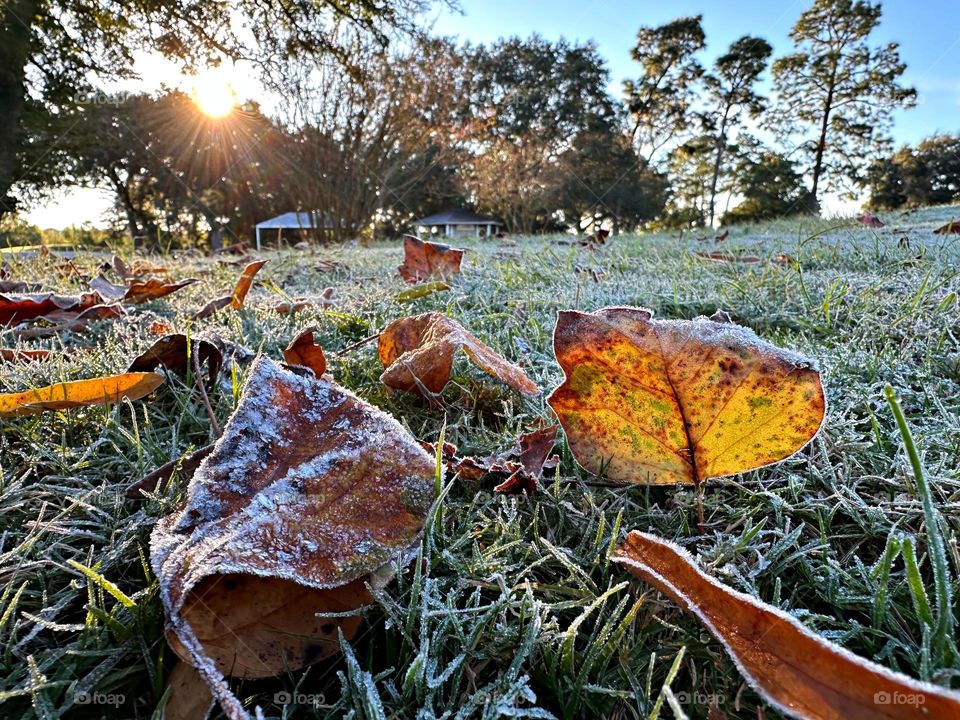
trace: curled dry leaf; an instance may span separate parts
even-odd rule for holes
[[[431,279],[447,280],[460,273],[460,267],[464,251],[443,244],[424,241],[409,235],[404,235],[404,262],[398,269],[401,276],[406,282],[412,284]]]
[[[86,310],[102,304],[105,298],[95,291],[77,296],[61,296],[50,293],[29,295],[21,294],[0,294],[0,325],[6,325],[47,316],[55,312],[67,313],[71,316],[75,316]]]
[[[611,232],[605,229],[600,229],[595,233],[585,237],[579,241],[579,244],[589,248],[591,248],[596,245],[604,245]]]
[[[869,212],[865,212],[855,217],[855,219],[865,227],[874,228],[880,228],[886,225],[875,215]]]
[[[632,531],[612,559],[660,590],[696,618],[723,644],[750,685],[771,704],[789,716],[809,720],[887,720],[960,717],[960,694],[918,681],[857,656],[811,632],[789,614],[724,585],[704,573],[685,550],[655,535]],[[915,702],[897,703],[892,698],[913,698]]]
[[[224,674],[250,678],[271,676],[306,666],[338,651],[337,627],[349,638],[360,621],[349,615],[318,617],[318,613],[348,613],[371,600],[364,582],[396,556],[406,556],[416,544],[434,496],[434,461],[396,421],[330,381],[301,376],[261,357],[252,368],[238,407],[219,441],[191,479],[186,507],[159,522],[151,538],[151,562],[159,580],[162,601],[169,619],[168,641],[179,656],[196,667],[230,718],[248,717],[224,681]]]
[[[934,234],[942,235],[951,234],[960,234],[960,221],[952,220],[951,221],[933,231]]]
[[[110,300],[127,302],[137,304],[160,298],[197,282],[197,279],[188,279],[177,282],[169,282],[153,277],[140,279],[133,275],[126,286],[120,286],[112,284],[101,275],[90,282],[91,288]]]
[[[590,314],[567,310],[559,314],[554,336],[554,352],[567,378],[547,400],[560,420],[576,460],[590,472],[604,473],[613,481],[647,484],[693,483],[750,470],[785,459],[801,449],[817,434],[824,417],[825,402],[819,374],[812,360],[763,342],[750,330],[721,317],[671,321],[653,320],[651,311],[637,308],[608,308]]]
[[[479,459],[474,457],[457,458],[455,446],[449,454],[445,442],[444,455],[448,469],[459,474],[462,479],[474,481],[490,475],[497,479],[499,483],[494,490],[506,494],[534,493],[544,470],[556,467],[559,462],[557,454],[549,457],[556,440],[558,429],[557,425],[545,426],[542,421],[539,429],[519,435],[515,447],[501,454]]]
[[[239,278],[231,296],[231,304],[233,308],[238,310],[242,308],[245,299],[251,287],[254,278],[260,270],[267,263],[266,259],[252,262],[246,265]]]
[[[439,313],[431,312],[398,320],[387,326],[378,337],[378,355],[386,369],[380,378],[389,388],[421,394],[423,389],[435,394],[440,392],[450,379],[455,352],[462,348],[469,358],[479,367],[525,395],[537,395],[541,391],[527,376],[521,368],[508,361],[453,320]]]
[[[143,492],[163,491],[176,474],[182,477],[192,477],[203,460],[213,451],[214,445],[212,444],[201,448],[187,455],[183,455],[167,463],[148,474],[128,488],[126,497],[130,499],[143,499]]]
[[[282,314],[294,313],[312,307],[325,307],[333,304],[333,298],[335,293],[334,288],[328,286],[320,295],[308,296],[298,296],[289,301],[282,302],[275,307],[276,312]]]
[[[239,278],[231,294],[215,298],[207,303],[201,310],[194,314],[193,319],[204,319],[229,305],[238,310],[241,309],[252,284],[254,278],[267,261],[256,261],[246,265]]]
[[[314,375],[319,378],[326,372],[327,362],[322,347],[314,341],[314,333],[318,331],[316,327],[310,327],[300,333],[286,348],[283,353],[284,361],[289,364],[308,368],[313,371]]]
[[[86,406],[113,404],[125,399],[134,400],[144,397],[162,384],[164,376],[154,373],[127,373],[123,374],[61,383],[17,393],[0,394],[0,418],[37,414],[47,410],[58,410]]]
[[[192,370],[192,358],[196,354],[201,365],[206,365],[208,372],[208,384],[212,386],[216,381],[223,363],[223,353],[219,343],[213,336],[198,336],[190,339],[184,334],[171,334],[158,339],[150,348],[133,360],[127,372],[142,372],[155,370],[159,366],[180,375],[186,375],[188,370]]]

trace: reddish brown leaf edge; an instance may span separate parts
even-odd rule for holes
[[[768,702],[786,715],[804,720],[895,720],[919,718],[960,718],[960,694],[909,677],[858,656],[810,631],[788,613],[726,586],[702,571],[691,555],[677,545],[655,535],[632,530],[612,558],[675,601],[680,607],[694,615],[726,649],[744,678]]]

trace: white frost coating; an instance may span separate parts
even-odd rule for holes
[[[158,523],[151,537],[151,563],[160,580],[161,596],[171,625],[229,718],[249,718],[180,612],[191,589],[209,575],[240,573],[290,580],[309,587],[334,588],[375,571],[398,553],[406,554],[417,539],[418,526],[389,521],[398,511],[422,522],[433,499],[433,459],[396,420],[328,381],[301,377],[262,357],[253,366],[239,405],[211,454],[203,461],[190,483],[186,507]]]
[[[960,703],[960,693],[956,693],[920,680],[916,680],[859,656],[840,646],[826,640],[803,625],[794,617],[777,607],[766,604],[749,595],[723,584],[703,571],[694,557],[684,548],[653,534],[635,530],[631,532],[654,544],[661,546],[681,556],[701,578],[724,593],[734,597],[765,613],[771,613],[789,624],[802,634],[818,643],[826,651],[854,664],[865,668],[891,682],[906,684],[924,693],[935,695]],[[694,600],[679,590],[674,584],[643,561],[619,552],[610,557],[613,561],[635,568],[656,579],[682,600],[686,610],[695,616],[723,646],[741,674],[755,691],[770,704],[783,713],[801,720],[807,719],[795,709],[781,703],[767,692],[756,677],[747,668],[722,634],[717,629],[706,614]]]

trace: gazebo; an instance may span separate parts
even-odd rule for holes
[[[413,224],[419,232],[425,229],[430,232],[434,228],[442,228],[443,235],[449,237],[472,235],[480,238],[482,229],[487,237],[493,235],[503,227],[503,223],[491,217],[482,216],[470,210],[464,209],[452,209],[417,220]]]
[[[261,230],[276,230],[278,244],[281,239],[283,229],[290,229],[303,230],[320,228],[329,229],[333,227],[328,218],[322,216],[319,212],[314,211],[310,212],[289,212],[261,222],[256,224],[256,249],[261,250]]]

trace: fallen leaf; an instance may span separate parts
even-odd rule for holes
[[[404,262],[398,269],[401,276],[406,282],[412,284],[433,278],[441,280],[447,280],[460,273],[460,267],[464,251],[442,244],[424,241],[409,235],[404,235]]]
[[[880,228],[886,225],[875,215],[868,212],[864,212],[854,218],[864,226],[871,228]]]
[[[466,457],[457,459],[455,446],[449,453],[445,445],[444,454],[447,468],[466,480],[475,481],[487,476],[493,476],[498,482],[495,491],[507,494],[532,493],[536,491],[538,481],[545,469],[556,467],[559,462],[558,455],[548,457],[555,444],[558,429],[556,425],[545,426],[541,420],[540,428],[520,435],[514,447],[505,452],[484,458]]]
[[[934,234],[960,234],[960,221],[952,220],[951,221],[933,231]]]
[[[0,348],[0,362],[13,362],[32,361],[46,358],[52,351],[43,349],[31,350]]]
[[[554,352],[567,378],[547,400],[559,418],[576,460],[589,471],[615,481],[644,484],[699,483],[708,479],[738,473],[781,461],[803,448],[817,433],[824,418],[824,397],[819,375],[812,360],[763,342],[750,330],[719,316],[689,320],[653,320],[651,311],[637,308],[607,308],[591,314],[568,310],[559,314],[554,336]]]
[[[246,265],[239,278],[231,294],[218,297],[210,301],[199,311],[193,315],[193,319],[204,319],[229,305],[238,310],[241,309],[252,284],[254,278],[267,261],[255,261]]]
[[[163,709],[162,720],[205,720],[214,705],[214,700],[209,688],[197,670],[187,662],[176,662],[168,680],[169,694],[167,702]]]
[[[317,378],[322,377],[327,368],[327,362],[321,346],[314,343],[314,333],[318,331],[316,327],[310,327],[300,333],[286,348],[283,353],[284,361],[289,364],[309,368]]]
[[[192,316],[194,320],[204,319],[214,314],[219,310],[231,305],[233,299],[231,295],[226,295],[214,299],[209,302],[200,310]]]
[[[394,300],[400,303],[409,302],[429,295],[438,292],[450,290],[450,285],[445,282],[440,281],[425,283],[401,292],[395,296]]]
[[[167,282],[155,277],[150,277],[143,279],[137,279],[137,276],[132,276],[127,285],[123,286],[110,283],[103,275],[99,275],[88,283],[93,290],[109,300],[126,302],[137,304],[160,298],[197,282],[197,279],[189,279],[178,282]]]
[[[197,336],[190,339],[184,334],[170,334],[159,339],[146,351],[134,359],[128,368],[128,372],[145,372],[155,370],[159,365],[171,372],[184,375],[193,370],[192,363],[193,354],[198,357],[200,365],[206,365],[208,373],[208,385],[212,386],[218,377],[223,361],[223,353],[216,339],[211,336]]]
[[[112,404],[118,403],[124,398],[135,400],[144,397],[163,383],[163,376],[155,373],[128,373],[120,375],[110,376],[60,383],[17,393],[0,394],[0,418],[30,415],[49,410],[58,410],[86,406]]]
[[[420,394],[424,389],[433,394],[440,393],[451,377],[454,355],[461,348],[477,366],[525,395],[538,395],[541,391],[527,376],[521,368],[508,361],[453,320],[439,313],[431,312],[398,320],[390,324],[380,333],[378,341],[378,355],[385,368],[380,380],[390,388]]]
[[[231,304],[234,309],[238,310],[242,308],[245,299],[251,287],[254,277],[267,262],[266,260],[250,262],[244,269],[236,285],[231,297]]]
[[[579,241],[580,244],[587,247],[591,247],[595,245],[604,245],[606,239],[610,234],[609,230],[600,229],[595,233],[585,237]]]
[[[364,582],[381,583],[374,574],[397,556],[405,558],[417,543],[434,496],[434,461],[395,420],[330,381],[298,375],[263,357],[253,365],[237,408],[213,450],[190,481],[186,506],[158,523],[151,538],[151,562],[160,584],[160,595],[169,620],[168,639],[176,654],[196,667],[230,719],[246,718],[248,714],[227,686],[223,674],[247,678],[267,677],[298,669],[338,652],[338,627],[349,639],[360,622],[348,613],[371,601]]]
[[[227,254],[243,256],[248,254],[252,247],[247,243],[242,241],[218,249],[213,251],[213,255]]]
[[[274,308],[277,313],[284,314],[294,313],[312,307],[325,307],[333,304],[333,298],[335,293],[334,288],[328,286],[320,295],[295,297],[290,301],[283,301]]]
[[[52,293],[36,294],[0,294],[0,326],[46,316],[56,311],[78,315],[83,311],[102,304],[105,298],[95,291],[77,296],[60,296]]]
[[[695,256],[707,259],[716,262],[761,263],[761,258],[754,256],[743,255],[735,253],[714,251],[716,252],[694,251]]]
[[[214,445],[212,444],[201,448],[188,455],[181,456],[167,463],[148,474],[128,488],[126,497],[132,499],[143,499],[143,492],[163,491],[176,474],[191,478],[203,460],[213,451]]]
[[[812,632],[786,612],[728,587],[702,571],[687,551],[655,535],[634,531],[629,534],[612,559],[661,591],[685,610],[693,614],[724,646],[747,681],[766,701],[788,716],[809,720],[859,720],[937,718],[960,718],[960,694],[894,672],[852,653]]]
[[[722,242],[727,240],[730,234],[729,228],[722,233],[714,238],[715,242]]]

